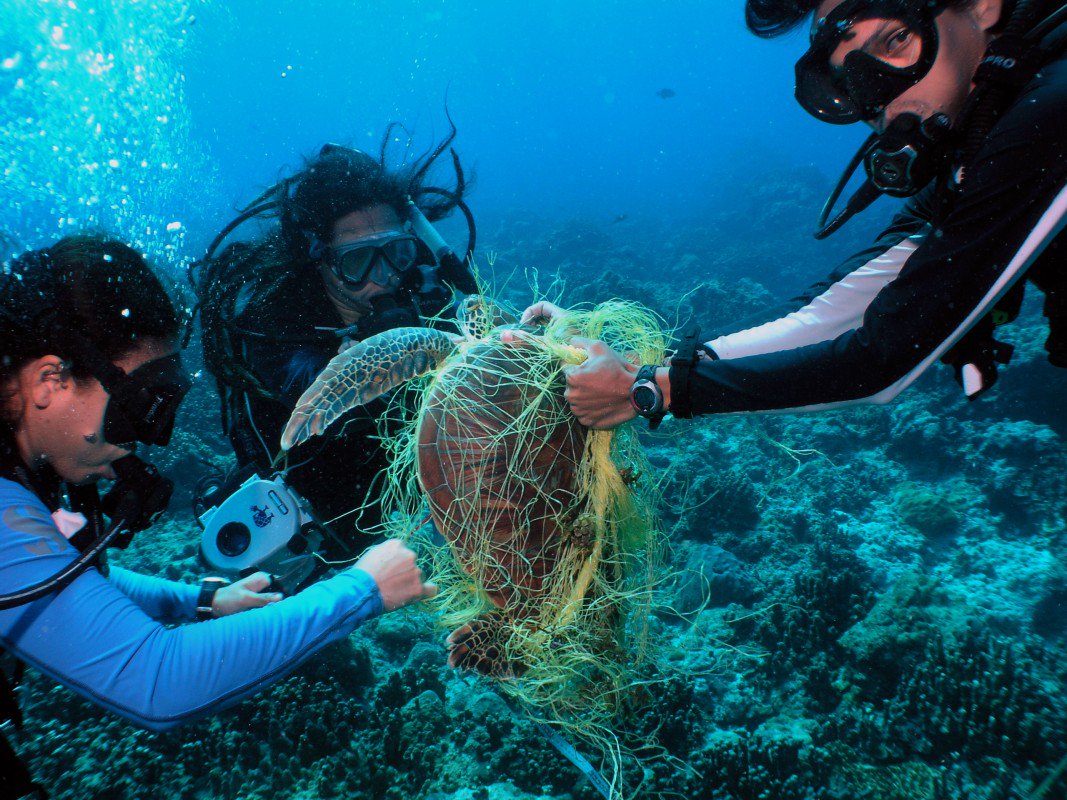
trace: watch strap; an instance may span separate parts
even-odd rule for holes
[[[212,607],[214,596],[219,589],[229,584],[229,581],[220,577],[204,577],[200,583],[200,588],[197,600],[196,617],[197,621],[205,621],[215,618],[214,612]]]

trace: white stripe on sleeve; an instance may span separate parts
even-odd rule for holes
[[[896,277],[926,235],[925,231],[906,239],[847,275],[804,307],[781,318],[756,327],[719,337],[707,343],[721,359],[728,359],[781,351],[833,339],[846,332],[860,327],[864,313],[877,294]]]

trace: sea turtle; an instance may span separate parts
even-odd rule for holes
[[[373,336],[337,355],[300,399],[281,438],[285,450],[323,431],[350,408],[367,403],[408,380],[438,370],[420,408],[416,436],[418,480],[436,526],[449,545],[459,567],[491,609],[464,627],[452,662],[492,674],[521,673],[526,667],[507,642],[518,626],[544,631],[545,594],[563,589],[563,605],[582,599],[592,584],[589,561],[596,546],[578,517],[576,491],[587,432],[566,409],[560,361],[527,337],[506,343],[493,331],[491,307],[478,297],[467,298],[461,313],[463,338],[426,328],[399,328]],[[565,576],[557,573],[562,558],[575,565]]]

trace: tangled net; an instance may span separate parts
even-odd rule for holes
[[[514,332],[515,342],[501,343],[502,328],[463,343],[436,371],[408,387],[408,396],[396,402],[414,403],[417,411],[407,430],[390,442],[393,453],[384,499],[392,534],[408,539],[433,558],[433,579],[441,589],[435,601],[445,626],[469,631],[467,645],[479,670],[495,678],[501,690],[548,721],[569,728],[587,740],[612,743],[611,723],[634,694],[637,669],[647,657],[649,612],[660,567],[662,536],[653,523],[651,479],[636,438],[629,426],[609,431],[589,431],[576,422],[563,397],[565,367],[585,360],[586,352],[567,343],[575,335],[599,339],[637,363],[661,363],[666,339],[652,314],[633,304],[609,301],[587,310],[570,310],[537,335]],[[436,530],[425,523],[427,502]]]

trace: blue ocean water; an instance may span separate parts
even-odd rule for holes
[[[803,32],[775,42],[761,42],[744,30],[741,3],[543,3],[534,8],[513,2],[317,2],[267,5],[242,1],[230,3],[139,3],[123,4],[6,2],[0,89],[8,113],[5,146],[26,170],[5,174],[4,191],[46,210],[49,193],[68,204],[73,186],[40,187],[54,148],[78,150],[106,165],[117,155],[120,165],[105,167],[79,186],[96,189],[168,182],[168,192],[148,188],[139,212],[189,220],[189,235],[198,245],[228,218],[230,210],[329,140],[373,149],[388,121],[403,122],[414,134],[418,149],[446,130],[445,103],[460,131],[456,149],[477,169],[479,188],[473,201],[487,228],[503,213],[618,215],[695,218],[716,207],[723,183],[735,178],[738,163],[757,171],[767,163],[837,172],[843,150],[857,145],[863,133],[817,124],[792,102],[792,61],[803,48]],[[6,229],[26,231],[26,221],[7,213],[0,220]],[[97,221],[91,211],[67,214],[80,223]],[[108,117],[110,122],[101,134],[90,129]],[[47,232],[48,213],[35,222]]]
[[[392,152],[422,154],[456,122],[456,148],[477,179],[469,198],[484,247],[504,275],[534,269],[571,280],[572,298],[590,301],[619,295],[649,303],[671,320],[681,296],[720,325],[817,280],[872,233],[886,206],[823,245],[809,238],[824,193],[866,133],[816,123],[792,99],[792,63],[806,45],[804,31],[766,42],[745,31],[741,0],[650,2],[311,0],[305,3],[0,0],[0,232],[6,255],[80,228],[102,226],[133,240],[177,280],[238,208],[331,141],[374,150],[390,121],[406,125]],[[667,755],[628,773],[631,794],[729,799],[858,798],[1064,798],[1064,781],[1055,770],[1067,738],[1063,659],[1067,629],[1064,410],[1037,387],[1064,384],[1041,360],[1042,327],[1030,309],[1018,335],[1019,353],[997,400],[963,404],[947,375],[932,375],[899,406],[823,417],[717,421],[647,445],[667,487],[663,515],[674,545],[668,601],[683,612],[656,617],[664,670],[653,682],[655,703],[619,727],[658,738]],[[87,705],[40,676],[31,678],[21,753],[66,798],[259,798],[276,797],[592,798],[593,791],[532,728],[517,722],[486,687],[442,668],[441,634],[422,616],[398,617],[360,634],[257,701],[186,731],[148,736]],[[127,563],[176,578],[195,578],[195,527],[178,511],[154,539],[138,542]],[[184,468],[225,452],[208,402],[187,425],[175,463]],[[517,305],[535,298],[523,281],[508,296]],[[465,231],[454,220],[441,228],[458,245]]]
[[[284,6],[264,12],[255,4],[229,3],[224,14],[205,8],[197,24],[219,32],[186,69],[189,110],[199,132],[222,168],[227,189],[240,191],[249,174],[263,176],[329,137],[343,137],[358,145],[375,143],[384,120],[401,120],[423,135],[442,130],[445,100],[462,133],[457,145],[477,164],[480,178],[479,205],[486,209],[531,207],[555,212],[654,213],[673,215],[713,201],[715,176],[747,151],[786,156],[797,164],[835,165],[827,156],[837,141],[849,139],[808,120],[791,100],[791,61],[803,39],[765,44],[745,33],[740,4],[687,2],[651,4],[629,2],[607,3],[369,3],[315,2],[301,6],[299,14]],[[656,94],[664,87],[676,93],[667,100]]]

